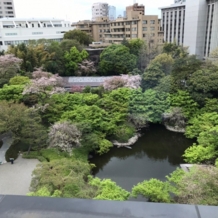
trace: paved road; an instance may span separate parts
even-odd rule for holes
[[[10,136],[12,135],[7,135],[9,136],[6,136],[2,138],[3,144],[0,150],[0,162],[2,163],[6,163],[5,154],[7,150],[8,150],[11,145],[13,141],[12,137]]]
[[[38,160],[34,159],[23,159],[21,155],[15,161],[13,165],[11,163],[7,163],[2,165],[0,165],[0,196],[1,194],[14,195],[25,195],[29,192],[29,188],[31,181],[32,176],[32,172],[36,166],[39,162]]]

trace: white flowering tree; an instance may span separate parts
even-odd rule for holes
[[[70,153],[74,147],[79,147],[80,145],[81,132],[78,129],[75,125],[67,121],[62,121],[64,122],[58,122],[52,125],[50,128],[48,136],[49,138],[49,147],[52,148],[57,148],[62,151],[64,151]]]
[[[122,75],[120,76],[115,76],[111,78],[104,81],[103,86],[105,90],[113,90],[118,88],[125,87],[133,89],[136,89],[140,87],[141,81],[141,76],[139,75]]]

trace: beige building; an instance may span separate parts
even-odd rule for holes
[[[138,38],[144,40],[148,43],[157,44],[163,44],[164,33],[161,29],[161,21],[157,15],[144,15],[145,9],[143,5],[134,4],[133,6],[128,6],[126,9],[126,18],[121,17],[113,21],[109,21],[108,17],[100,17],[93,21],[80,21],[72,25],[73,26],[91,35],[95,42],[112,43],[121,43],[125,39],[129,40],[130,39],[134,39]]]
[[[6,17],[10,17],[11,18],[15,17],[15,11],[14,4],[13,0],[0,0],[0,18]]]

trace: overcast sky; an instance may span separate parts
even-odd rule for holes
[[[93,0],[14,0],[16,13],[16,17],[26,18],[39,17],[50,18],[48,17],[62,18],[75,22],[79,20],[91,19],[91,7],[93,3],[100,2],[106,2],[111,5],[115,6],[117,10],[117,16],[121,14],[122,16],[126,6],[133,4],[134,0],[109,0],[105,1]],[[165,6],[173,4],[174,0],[136,0],[140,4],[144,4],[146,9],[146,15],[156,14],[160,16],[160,10],[158,10],[158,7]]]

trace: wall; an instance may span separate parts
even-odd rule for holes
[[[204,47],[205,41],[207,14],[207,4],[206,0],[187,0],[186,3],[186,12],[185,21],[184,42],[184,46],[189,46],[189,50],[190,54],[196,54],[201,60],[204,56]]]

